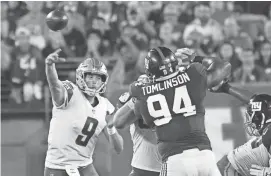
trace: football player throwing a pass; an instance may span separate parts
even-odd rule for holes
[[[113,125],[113,118],[112,116],[115,110],[114,106],[110,103],[108,99],[101,96],[100,94],[104,92],[108,80],[108,76],[106,68],[104,64],[98,60],[93,58],[89,58],[83,61],[76,70],[76,85],[69,81],[60,81],[55,67],[55,62],[59,62],[64,60],[63,58],[59,58],[57,54],[61,51],[60,49],[46,57],[46,74],[53,101],[53,116],[50,125],[48,140],[48,149],[46,157],[44,176],[98,176],[93,164],[92,156],[100,133],[103,132],[117,153],[121,152],[123,148],[123,139],[118,133]]]
[[[154,128],[158,141],[158,150],[162,158],[163,163],[160,175],[173,176],[182,176],[187,175],[200,176],[216,176],[220,175],[216,162],[214,154],[211,150],[211,146],[210,141],[205,131],[204,117],[205,111],[203,106],[203,102],[207,90],[218,84],[230,74],[231,65],[227,62],[217,58],[204,57],[196,56],[190,49],[181,49],[177,51],[176,55],[169,49],[165,47],[157,47],[149,51],[145,59],[145,67],[146,73],[152,81],[148,83],[143,84],[137,81],[130,85],[130,92],[131,96],[136,98],[136,103],[129,103],[122,108],[134,108],[137,114],[141,114],[147,125]],[[176,56],[180,57],[190,57],[191,63],[183,70],[177,68],[178,62]]]

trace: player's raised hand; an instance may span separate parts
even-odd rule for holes
[[[191,61],[195,58],[196,54],[192,49],[186,48],[179,48],[181,49],[177,49],[176,53],[175,51],[175,56],[180,59],[183,60],[187,60]]]
[[[50,54],[49,54],[45,60],[45,63],[48,65],[52,65],[53,63],[60,62],[64,62],[65,60],[65,58],[60,58],[59,55],[60,51],[61,53],[61,49],[57,49],[57,50]]]

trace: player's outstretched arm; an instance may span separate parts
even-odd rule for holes
[[[109,141],[111,145],[118,154],[123,150],[123,139],[122,137],[118,132],[113,124],[113,115],[108,115],[106,118],[107,126],[108,127],[103,130],[103,131],[106,137]]]
[[[220,85],[217,87],[215,88],[217,89],[212,89],[211,92],[224,93],[231,95],[236,98],[243,102],[244,103],[248,103],[251,98],[256,94],[254,93],[253,93],[247,90],[241,88],[235,87],[231,85],[226,81],[227,82],[222,81]]]
[[[58,80],[58,75],[55,67],[55,63],[58,62],[65,61],[65,59],[59,57],[58,55],[61,50],[62,49],[59,49],[49,55],[47,57],[45,60],[45,67],[46,75],[50,91],[53,99],[56,104],[56,105],[61,106],[59,105],[63,104],[65,96],[65,89],[63,85],[59,79]]]
[[[114,116],[113,123],[116,128],[121,129],[125,128],[129,126],[137,120],[138,118],[139,117],[134,114],[134,105],[133,98],[132,98],[127,102],[119,109],[117,111]]]
[[[230,63],[219,58],[214,57],[210,57],[196,56],[193,62],[198,62],[202,64],[206,69],[207,73],[207,84],[208,88],[211,88],[217,85],[226,78],[230,75],[231,71],[231,65]]]
[[[230,75],[231,71],[231,64],[228,62],[219,58],[214,57],[196,56],[196,53],[192,50],[188,48],[181,48],[176,51],[175,54],[178,57],[182,60],[186,60],[186,59],[190,61],[190,63],[199,63],[204,67],[197,67],[200,73],[204,73],[205,76],[205,72],[206,70],[207,78],[207,84],[208,88],[211,88],[217,85]]]

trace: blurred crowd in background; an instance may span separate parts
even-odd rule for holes
[[[144,58],[147,51],[151,48],[162,45],[168,47],[174,51],[178,48],[186,47],[194,49],[199,55],[216,56],[229,61],[232,65],[232,72],[230,81],[245,84],[259,82],[271,82],[271,5],[268,1],[259,14],[247,12],[245,8],[237,2],[224,2],[220,1],[210,2],[164,2],[160,1],[144,2],[125,2],[121,1],[111,2],[102,1],[98,2],[87,1],[83,2],[59,2],[55,1],[41,2],[34,2],[10,1],[1,3],[1,81],[7,83],[9,88],[9,101],[16,104],[43,99],[43,88],[46,84],[44,68],[44,58],[58,48],[62,48],[61,57],[79,61],[87,57],[95,57],[103,61],[108,67],[110,78],[108,85],[110,92],[128,85],[144,72]],[[69,19],[67,27],[59,32],[50,31],[45,23],[46,15],[57,7],[61,8],[67,12]],[[68,80],[75,81],[75,70],[71,68]]]

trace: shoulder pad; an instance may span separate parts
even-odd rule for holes
[[[73,83],[67,80],[66,81],[62,81],[63,85],[66,90],[73,90],[74,89],[73,84]]]
[[[73,95],[73,89],[74,91],[73,83],[67,80],[66,81],[62,81],[62,83],[67,92],[68,96],[67,98],[66,105],[69,103]]]

